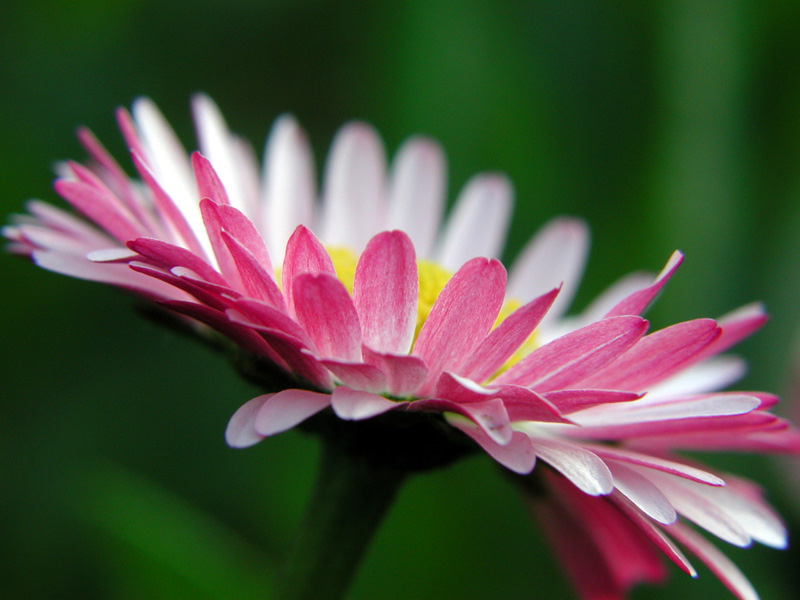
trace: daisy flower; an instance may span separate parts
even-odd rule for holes
[[[520,479],[584,598],[618,598],[636,582],[658,580],[663,574],[662,553],[691,575],[696,573],[674,540],[702,559],[739,598],[755,598],[755,593],[737,569],[686,522],[741,547],[756,541],[776,547],[786,546],[786,531],[753,484],[693,463],[679,454],[683,449],[798,453],[800,438],[788,424],[769,412],[777,398],[763,392],[718,392],[743,374],[742,362],[719,354],[760,327],[767,318],[756,304],[719,319],[697,319],[652,332],[642,314],[682,263],[677,251],[657,276],[632,275],[614,285],[579,316],[563,318],[587,260],[588,234],[581,220],[563,218],[552,221],[530,241],[508,272],[499,261],[512,207],[512,186],[502,174],[481,174],[468,181],[445,222],[445,157],[435,141],[417,136],[404,143],[388,167],[380,138],[370,126],[356,122],[343,126],[332,144],[318,201],[311,150],[295,119],[284,115],[273,125],[261,168],[247,144],[230,132],[213,102],[199,95],[193,103],[200,149],[188,156],[154,103],[142,98],[117,117],[139,179],[131,179],[87,129],[78,134],[91,159],[89,166],[66,162],[54,187],[82,218],[35,200],[28,205],[29,214],[3,230],[12,251],[29,256],[43,268],[128,289],[179,315],[204,335],[224,335],[258,365],[269,365],[283,373],[290,384],[246,402],[231,418],[225,435],[230,445],[244,448],[323,413],[345,422],[374,420],[385,414],[433,417],[461,440],[470,440]]]

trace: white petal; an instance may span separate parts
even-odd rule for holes
[[[665,524],[672,524],[677,518],[677,513],[662,492],[650,481],[635,471],[616,461],[606,461],[613,475],[615,487],[635,504],[641,510],[656,521]]]
[[[225,437],[226,441],[231,447],[238,448],[243,448],[251,446],[263,440],[265,436],[259,434],[255,431],[254,422],[256,414],[263,405],[273,394],[265,394],[252,399],[240,407],[231,418],[226,428]]]
[[[468,260],[475,257],[497,258],[502,251],[511,212],[513,193],[511,183],[505,176],[497,174],[480,174],[470,179],[459,196],[455,206],[449,218],[439,246],[436,253],[438,262],[448,269],[455,270]],[[544,291],[550,291],[551,286]]]
[[[603,460],[593,453],[576,445],[557,442],[549,439],[533,438],[532,442],[536,455],[560,472],[585,493],[594,496],[609,494],[614,488],[613,479],[611,472]]]
[[[722,389],[743,377],[747,368],[747,362],[738,357],[726,355],[711,358],[680,372],[656,385],[647,393],[651,399],[690,394],[698,394],[711,392]]]

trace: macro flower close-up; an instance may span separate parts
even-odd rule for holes
[[[90,161],[59,163],[55,190],[72,208],[68,212],[36,199],[3,230],[9,249],[52,271],[129,290],[177,326],[225,353],[243,376],[264,392],[233,409],[225,434],[228,445],[242,449],[297,426],[323,438],[323,465],[313,507],[336,503],[324,479],[334,457],[363,471],[340,503],[375,500],[374,512],[361,506],[348,508],[373,515],[362,530],[343,520],[328,534],[312,517],[306,537],[290,557],[279,598],[322,597],[308,591],[309,581],[332,579],[326,597],[341,598],[383,513],[408,474],[440,468],[480,449],[495,461],[517,486],[551,542],[579,596],[586,600],[624,598],[635,583],[663,581],[669,560],[694,578],[698,558],[741,600],[758,598],[748,580],[705,534],[742,548],[756,542],[779,549],[787,545],[786,528],[753,482],[700,464],[683,451],[800,454],[800,434],[771,411],[778,398],[767,392],[726,390],[746,372],[743,360],[723,353],[762,327],[768,318],[758,302],[716,319],[699,318],[655,330],[643,315],[677,272],[685,257],[676,250],[657,274],[634,273],[614,282],[580,313],[568,312],[589,255],[589,233],[582,219],[560,216],[543,225],[507,269],[500,261],[513,208],[512,183],[500,173],[477,174],[467,182],[445,219],[447,167],[443,151],[434,140],[419,136],[406,140],[389,163],[380,137],[367,123],[351,122],[339,129],[324,165],[319,193],[312,149],[295,118],[284,114],[272,126],[262,163],[244,141],[230,132],[215,103],[199,94],[192,101],[199,150],[188,154],[154,103],[144,97],[116,115],[137,176],[132,179],[87,128],[78,132]]]

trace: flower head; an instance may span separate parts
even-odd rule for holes
[[[777,399],[761,392],[717,392],[742,375],[742,362],[719,354],[760,327],[767,318],[756,304],[718,320],[698,319],[651,332],[641,315],[682,263],[677,251],[656,277],[630,276],[615,284],[580,316],[562,319],[582,273],[589,237],[581,221],[565,218],[552,221],[525,248],[509,273],[498,260],[511,209],[511,185],[501,174],[477,175],[465,186],[441,232],[445,190],[444,156],[436,143],[421,137],[405,142],[388,170],[381,142],[369,125],[351,122],[338,133],[328,160],[318,204],[311,153],[302,132],[291,116],[280,117],[271,133],[262,170],[243,141],[230,133],[212,101],[200,95],[194,105],[201,150],[188,157],[158,110],[145,98],[117,115],[140,179],[132,181],[86,129],[78,134],[93,160],[89,167],[67,162],[55,188],[84,220],[40,202],[29,203],[30,216],[4,229],[13,251],[28,255],[45,268],[134,290],[205,332],[220,332],[246,353],[281,370],[293,382],[285,389],[253,398],[234,413],[225,435],[230,445],[244,447],[291,428],[327,409],[344,421],[364,421],[385,413],[432,413],[466,435],[536,492],[537,513],[560,517],[544,520],[585,598],[618,597],[638,580],[655,580],[662,574],[658,550],[693,575],[694,569],[669,538],[677,540],[708,563],[740,598],[752,597],[747,582],[723,556],[682,522],[688,520],[729,542],[743,547],[754,540],[782,548],[786,531],[750,484],[687,462],[676,453],[684,449],[800,452],[800,436],[768,410]]]

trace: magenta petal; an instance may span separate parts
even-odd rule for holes
[[[270,272],[266,270],[265,265],[259,261],[248,249],[235,238],[223,231],[221,236],[236,265],[237,271],[246,292],[256,299],[265,301],[279,309],[285,308],[284,298]]]
[[[331,405],[331,395],[303,390],[295,389],[288,389],[272,395],[256,413],[254,424],[256,433],[266,437],[288,430]]]
[[[496,378],[495,382],[521,385],[532,388],[540,392],[545,392],[574,385],[612,362],[639,340],[647,328],[647,321],[636,316],[625,316],[604,319],[567,334],[537,349],[507,371]],[[597,385],[592,387],[618,389],[613,386]]]
[[[249,320],[242,320],[243,323],[250,325],[254,322],[270,329],[281,331],[301,341],[304,345],[309,346],[310,342],[305,332],[299,324],[282,311],[264,302],[242,297],[233,301],[237,310]],[[229,314],[230,319],[237,321],[242,319]]]
[[[442,371],[451,369],[461,363],[492,327],[503,302],[506,277],[505,269],[499,261],[477,258],[466,262],[448,282],[434,304],[421,330],[414,346],[413,354],[425,360],[430,372],[428,384]]]
[[[477,402],[462,403],[446,399],[424,399],[415,401],[410,404],[408,410],[417,410],[456,413],[469,419],[483,430],[486,435],[495,443],[502,445],[509,443],[513,435],[513,431],[503,401],[498,398]]]
[[[602,372],[580,382],[582,386],[610,389],[623,389],[635,391],[642,391],[694,363],[699,354],[720,335],[720,330],[715,321],[710,319],[698,319],[671,326],[646,336],[617,360]]]
[[[294,278],[294,297],[296,317],[299,324],[303,327],[322,357],[351,362],[359,362],[361,358],[361,333],[357,314],[351,298],[343,284],[333,276],[325,274],[314,275],[302,274]]]
[[[192,165],[198,189],[200,199],[207,198],[218,204],[230,204],[229,198],[224,186],[217,173],[210,161],[199,152],[194,152],[191,156]]]
[[[413,394],[427,378],[428,370],[423,360],[416,356],[384,354],[375,352],[362,344],[362,354],[364,362],[376,367],[384,373],[387,381],[387,393],[397,397],[403,397]]]
[[[668,528],[671,535],[705,563],[708,567],[733,594],[740,600],[759,600],[759,596],[751,584],[734,563],[705,538],[681,523],[676,523]]]
[[[287,243],[282,272],[282,288],[290,314],[295,316],[294,289],[294,279],[301,274],[315,274],[324,273],[335,276],[335,269],[329,255],[319,241],[310,230],[301,225],[297,227]]]
[[[622,402],[631,402],[642,397],[640,393],[622,391],[587,389],[566,389],[544,393],[543,397],[551,403],[563,414],[568,414],[594,406]]]
[[[460,375],[479,382],[484,381],[496,372],[514,353],[525,341],[535,329],[550,307],[558,294],[559,289],[554,289],[549,292],[533,300],[515,311],[505,319],[498,327],[491,331],[455,372]]]
[[[361,420],[371,418],[398,407],[406,403],[392,401],[382,396],[364,391],[354,390],[343,386],[339,386],[333,390],[331,405],[338,418],[349,420]]]
[[[639,315],[643,313],[666,283],[671,277],[683,261],[683,254],[677,251],[672,254],[672,255],[665,266],[651,285],[643,289],[637,291],[627,297],[614,306],[605,316],[607,317],[625,315]]]
[[[411,345],[416,325],[418,296],[418,277],[414,247],[406,234],[399,231],[381,233],[372,238],[359,259],[355,273],[353,299],[360,321],[364,343],[377,352],[396,354],[407,353]]]
[[[361,363],[352,363],[330,360],[320,360],[321,364],[325,366],[341,383],[352,388],[366,392],[379,393],[386,391],[387,387],[387,381],[383,372],[378,368],[372,365]]]
[[[462,431],[470,437],[488,453],[496,461],[510,470],[520,474],[529,474],[535,466],[536,458],[530,439],[527,435],[514,431],[510,441],[505,444],[499,444],[472,422],[457,415],[446,415],[448,422]]]
[[[251,446],[263,440],[264,436],[256,433],[254,423],[256,414],[267,400],[273,396],[273,394],[265,394],[252,399],[240,407],[231,418],[227,426],[225,434],[225,438],[228,445],[234,448],[243,448]]]
[[[207,281],[220,285],[227,285],[226,281],[207,263],[196,254],[181,247],[158,240],[149,238],[138,238],[127,243],[128,247],[155,264],[168,270],[177,266],[188,268]]]

